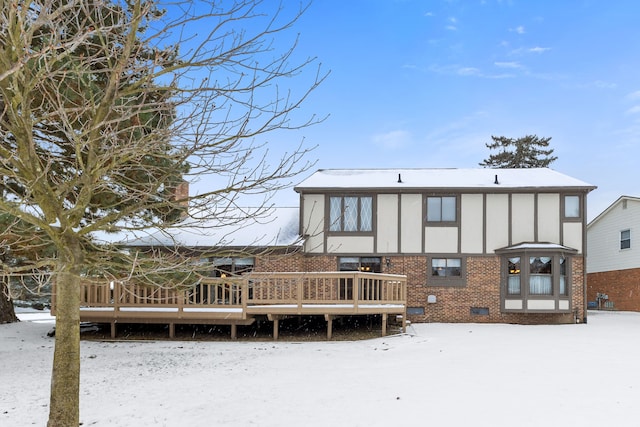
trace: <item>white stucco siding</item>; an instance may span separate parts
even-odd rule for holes
[[[636,268],[640,268],[640,202],[631,199],[626,201],[627,208],[623,210],[623,204],[619,203],[613,206],[604,215],[593,222],[587,230],[587,272],[591,273]],[[620,233],[624,230],[630,230],[630,249],[620,249]]]
[[[563,240],[562,245],[576,249],[577,249],[579,253],[582,253],[583,238],[583,226],[582,222],[567,222],[563,224]]]
[[[382,194],[377,196],[377,240],[376,244],[378,253],[398,253],[398,232],[399,228],[398,219],[398,203],[399,197],[395,194]]]
[[[538,242],[560,243],[560,198],[559,194],[538,194],[538,225]]]
[[[461,197],[461,253],[483,253],[483,225],[484,221],[483,210],[483,194],[463,194]]]
[[[329,236],[327,239],[327,253],[351,253],[355,254],[372,253],[374,252],[373,236]]]
[[[499,248],[505,247],[509,245],[509,199],[507,194],[487,194],[486,199],[486,250],[490,253]]]
[[[304,244],[304,251],[307,253],[322,253],[324,250],[324,215],[325,211],[324,200],[324,195],[304,195],[302,199],[303,208],[302,229],[302,235],[307,237]]]
[[[425,227],[425,253],[458,253],[458,227]]]
[[[525,242],[531,242],[535,241],[535,231],[534,226],[535,210],[535,196],[532,194],[512,194],[511,203],[512,220],[511,224],[512,234],[512,243]]]
[[[422,252],[422,231],[423,219],[422,198],[422,194],[402,194],[400,199],[401,211],[400,228],[401,248],[401,252],[406,253],[418,253]]]

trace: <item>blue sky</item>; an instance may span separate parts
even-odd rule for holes
[[[293,29],[300,33],[299,55],[316,56],[330,75],[303,107],[302,113],[329,114],[325,122],[285,137],[298,140],[303,135],[307,144],[319,146],[312,154],[318,161],[315,168],[475,167],[491,153],[485,146],[492,135],[518,138],[530,134],[552,138],[551,145],[558,157],[552,168],[599,187],[589,196],[589,220],[623,194],[640,197],[640,79],[640,3],[635,0],[611,1],[385,0],[316,0]],[[287,202],[298,203],[293,190]]]

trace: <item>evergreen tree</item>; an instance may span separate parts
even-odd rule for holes
[[[491,150],[499,150],[497,154],[492,154],[478,165],[485,167],[494,168],[538,168],[547,167],[558,158],[552,155],[554,149],[548,148],[551,137],[545,138],[541,138],[535,135],[525,135],[527,136],[515,139],[502,136],[491,136],[493,142],[485,145]]]
[[[168,287],[182,286],[198,267],[174,253],[143,260],[115,245],[98,244],[96,235],[125,230],[168,230],[184,213],[185,202],[205,220],[215,217],[222,226],[236,223],[243,212],[233,215],[240,194],[263,195],[262,209],[251,210],[258,218],[267,207],[271,192],[290,185],[291,178],[311,167],[305,156],[309,150],[299,145],[288,147],[284,141],[269,146],[256,138],[266,133],[288,129],[300,129],[318,121],[315,117],[300,120],[300,105],[325,77],[319,70],[310,77],[304,72],[314,59],[295,59],[296,40],[280,51],[272,38],[293,25],[306,7],[286,16],[282,8],[261,0],[167,2],[168,14],[154,0],[0,0],[0,212],[9,220],[5,235],[11,234],[10,253],[37,253],[37,257],[24,257],[21,263],[0,262],[3,274],[18,274],[45,268],[52,273],[56,288],[56,328],[48,427],[79,425],[80,342],[79,331],[81,282],[92,274],[108,280],[122,279],[124,270],[133,281]],[[193,176],[215,176],[208,190],[177,199],[176,187]],[[34,232],[52,249],[50,253],[38,252]],[[293,89],[282,88],[295,77],[307,80]]]

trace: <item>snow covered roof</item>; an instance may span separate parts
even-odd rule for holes
[[[489,169],[485,168],[467,169],[451,169],[432,168],[428,169],[320,169],[295,187],[296,192],[304,192],[309,190],[330,189],[379,189],[383,190],[432,189],[453,188],[460,189],[505,189],[528,188],[566,188],[586,190],[591,191],[597,187],[548,168],[506,169]]]
[[[523,242],[518,244],[510,246],[496,250],[496,252],[525,251],[523,250],[549,250],[567,252],[576,252],[577,249],[572,248],[562,245],[553,243],[549,243],[527,242]]]
[[[278,246],[288,246],[296,244],[299,239],[298,231],[299,225],[299,209],[295,207],[272,208],[257,216],[251,216],[251,209],[243,209],[244,217],[232,223],[228,220],[211,219],[203,220],[188,218],[175,226],[160,230],[148,231],[143,235],[139,232],[130,236],[119,243],[131,247],[182,247],[191,248],[214,247],[230,247],[239,248]]]

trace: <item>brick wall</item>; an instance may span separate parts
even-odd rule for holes
[[[382,273],[402,274],[407,276],[408,307],[424,308],[424,315],[413,315],[408,318],[413,322],[453,322],[542,324],[555,323],[574,323],[574,314],[544,314],[500,313],[500,256],[479,256],[466,258],[466,286],[453,287],[445,286],[434,286],[428,281],[427,256],[391,256],[387,267],[386,257],[382,257]],[[256,257],[255,271],[336,271],[338,266],[337,257],[325,255],[312,256],[297,252],[292,254],[270,254]],[[584,319],[583,260],[579,257],[572,257],[572,303],[579,320]],[[488,309],[488,315],[471,314],[471,308]],[[428,295],[436,296],[436,303],[427,303]]]
[[[630,311],[640,311],[640,268],[605,272],[591,273],[587,274],[587,301],[596,301],[596,297],[597,293],[603,293],[609,295],[609,301],[614,302],[614,309]]]

